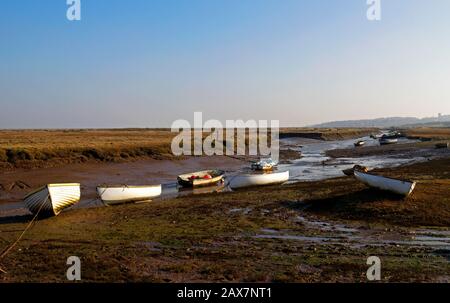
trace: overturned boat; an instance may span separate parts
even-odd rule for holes
[[[368,186],[382,190],[389,191],[396,194],[401,195],[406,197],[410,195],[416,186],[416,182],[407,180],[402,180],[385,177],[359,171],[355,169],[354,174],[357,179]]]
[[[289,170],[284,172],[279,172],[259,174],[246,174],[234,176],[230,181],[229,185],[231,189],[236,189],[248,187],[269,185],[282,184],[289,180]]]
[[[206,171],[201,171],[187,174],[179,175],[177,179],[179,184],[184,187],[196,187],[211,186],[223,181],[224,177],[224,172],[220,170],[204,170]]]
[[[42,216],[55,216],[59,215],[61,211],[74,205],[80,201],[81,193],[80,184],[76,183],[70,184],[48,184],[32,192],[25,196],[24,201],[28,209],[34,214],[38,214]]]
[[[117,185],[102,185],[97,187],[97,194],[104,204],[109,205],[129,203],[136,202],[148,201],[152,199],[161,195],[162,191],[161,185],[147,185],[139,186]]]

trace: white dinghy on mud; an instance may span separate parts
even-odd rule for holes
[[[104,204],[109,205],[121,204],[128,203],[148,201],[152,199],[161,195],[162,191],[161,185],[149,185],[139,186],[117,185],[102,185],[97,187],[97,193],[100,198]]]
[[[289,179],[289,170],[284,172],[279,172],[259,174],[248,174],[238,175],[232,178],[229,185],[231,189],[236,189],[248,187],[261,186],[281,184],[286,183]]]
[[[378,189],[392,192],[396,194],[401,195],[406,197],[410,195],[413,191],[416,185],[416,182],[407,180],[402,180],[385,177],[359,171],[355,169],[354,174],[358,180],[367,185]]]
[[[61,211],[74,205],[80,201],[81,193],[80,184],[76,183],[71,184],[49,184],[38,189],[25,196],[24,201],[28,209],[34,214],[38,214],[42,216],[55,216],[59,215]]]

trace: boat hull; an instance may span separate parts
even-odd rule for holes
[[[24,199],[24,201],[28,209],[34,214],[38,214],[42,216],[55,216],[59,215],[61,211],[74,205],[79,202],[81,195],[80,184],[48,184],[27,195]]]
[[[107,205],[111,205],[129,203],[144,201],[150,200],[161,195],[162,191],[161,185],[156,185],[152,186],[97,186],[97,193],[103,203]]]
[[[248,187],[282,184],[289,180],[289,170],[284,172],[264,174],[252,174],[238,175],[234,177],[230,180],[230,185],[229,183],[231,189],[236,189]]]
[[[416,186],[416,182],[399,180],[385,177],[356,171],[355,170],[354,174],[357,179],[363,183],[371,187],[386,191],[389,191],[396,194],[401,195],[406,197],[410,195]]]
[[[380,145],[385,145],[394,144],[398,143],[398,139],[381,139],[380,141]]]
[[[186,174],[178,176],[177,180],[180,185],[184,187],[202,187],[211,186],[215,185],[223,180],[224,176],[224,172],[220,171],[206,170],[208,171],[202,171],[189,174]],[[212,178],[208,179],[204,179],[203,177],[208,174],[212,176]],[[198,176],[201,178],[197,179],[192,179],[194,180],[188,179],[192,176]]]

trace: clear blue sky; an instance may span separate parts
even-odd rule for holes
[[[450,0],[382,0],[382,21],[370,23],[366,18],[366,0],[98,0],[82,0],[82,21],[70,23],[66,18],[66,0],[0,0],[0,128],[141,127],[169,126],[176,119],[193,120],[193,111],[203,111],[205,119],[279,119],[282,125],[305,125],[332,120],[371,118],[386,116],[431,116],[440,112],[450,114]]]

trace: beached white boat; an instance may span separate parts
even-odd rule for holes
[[[355,142],[354,145],[356,147],[360,147],[365,145],[365,141],[360,140],[360,141]]]
[[[380,145],[383,145],[394,144],[398,143],[398,139],[394,138],[381,138],[379,141]]]
[[[371,133],[370,138],[375,139],[379,139],[384,135],[382,134],[372,134]]]
[[[206,171],[195,172],[187,174],[179,175],[177,178],[179,184],[184,187],[199,187],[216,185],[219,182],[223,181],[224,176],[224,172],[219,170],[204,170]]]
[[[392,192],[401,195],[405,196],[409,196],[412,192],[416,186],[416,182],[411,181],[407,180],[402,180],[390,178],[362,172],[355,170],[354,173],[355,176],[358,180],[371,187]]]
[[[231,178],[229,186],[233,189],[237,189],[246,187],[261,186],[279,184],[286,183],[289,179],[289,170],[284,172],[279,172],[259,174],[244,174],[235,176]]]
[[[27,207],[33,214],[38,214],[44,216],[56,216],[63,210],[79,202],[81,195],[80,184],[76,183],[71,184],[49,184],[38,189],[25,196],[24,201]]]
[[[147,201],[152,199],[161,195],[162,189],[161,185],[136,186],[120,185],[103,185],[97,187],[97,193],[104,204],[108,205],[119,204],[135,202]]]

